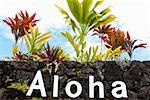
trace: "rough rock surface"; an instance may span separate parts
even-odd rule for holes
[[[50,75],[48,71],[42,73],[47,93],[48,97],[49,98],[43,98],[43,100],[66,100],[67,96],[65,92],[65,87],[68,82],[72,80],[76,80],[81,83],[83,87],[83,91],[81,95],[77,98],[73,100],[89,100],[88,95],[89,91],[88,93],[89,86],[88,79],[89,75],[93,75],[95,79],[95,81],[102,81],[105,86],[105,99],[101,99],[104,100],[150,100],[150,63],[149,61],[141,62],[137,61],[129,62],[119,62],[112,61],[108,62],[104,62],[86,63],[81,64],[81,63],[70,61],[64,61],[59,67],[59,68],[56,73],[52,73],[52,75]],[[31,100],[31,97],[25,97],[25,95],[23,92],[13,89],[7,88],[9,87],[11,83],[20,81],[22,84],[25,80],[29,80],[28,85],[30,86],[31,83],[37,71],[43,69],[44,66],[47,66],[43,63],[35,62],[9,62],[1,61],[0,64],[0,100]],[[115,81],[124,81],[126,84],[129,98],[127,99],[115,99],[111,94],[111,89],[112,91],[111,83]],[[53,76],[55,74],[59,75],[59,98],[51,98],[52,92],[52,90]],[[99,100],[98,97],[98,90],[99,89],[95,88],[95,99],[90,99],[93,100]],[[40,96],[40,95],[39,91],[34,91],[32,97],[36,96]],[[72,89],[72,92],[75,92],[75,89]],[[10,80],[12,81],[8,81],[8,79]]]

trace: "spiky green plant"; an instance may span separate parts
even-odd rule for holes
[[[76,53],[76,57],[74,58],[78,61],[82,61],[81,62],[85,61],[85,56],[82,56],[86,53],[85,49],[87,46],[87,41],[86,43],[85,38],[89,32],[91,30],[95,27],[96,27],[100,25],[104,25],[110,22],[114,21],[114,20],[116,17],[114,15],[110,14],[109,15],[110,9],[109,7],[105,9],[104,10],[100,9],[100,12],[96,12],[95,8],[96,9],[104,0],[95,0],[97,2],[94,2],[94,0],[83,0],[81,3],[79,0],[66,0],[70,10],[71,14],[64,9],[58,6],[56,6],[60,11],[63,15],[65,15],[66,22],[68,22],[75,34],[75,35],[70,34],[72,33],[67,32],[63,32],[62,35],[66,37],[73,47]]]
[[[23,92],[24,93],[29,89],[28,82],[30,80],[26,80],[22,83],[20,83],[20,81],[13,83],[12,82],[10,87],[9,85],[8,88],[15,89]]]
[[[28,32],[24,29],[26,36],[25,34],[24,38],[28,51],[28,53],[32,53],[31,54],[36,51],[41,51],[42,50],[45,43],[48,42],[49,38],[51,37],[50,32],[42,33],[39,32],[38,27],[37,28],[33,28],[31,24],[30,23],[29,27],[31,31],[30,33]]]

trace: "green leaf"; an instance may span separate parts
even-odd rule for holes
[[[71,44],[74,48],[77,54],[78,57],[80,52],[79,51],[79,47],[78,46],[74,41],[70,33],[66,32],[61,34],[65,37],[66,37]]]
[[[29,41],[27,37],[28,36],[24,36],[24,40],[25,40],[28,51],[32,50],[31,49],[31,46]]]
[[[41,34],[37,36],[37,42],[40,42],[44,40],[45,38],[45,40],[50,38],[51,36],[50,35],[51,33],[50,32],[46,32],[46,33]]]
[[[26,45],[28,49],[29,54],[30,53],[33,53],[34,51],[41,50],[41,47],[42,49],[44,45],[48,40],[51,36],[50,37],[50,32],[44,33],[39,33],[38,28],[39,27],[35,28],[32,28],[34,27],[30,26],[31,29],[29,30],[32,30],[30,35],[24,28],[24,30],[26,34],[24,37],[25,43],[26,41]]]
[[[94,4],[93,10],[97,8],[101,3],[103,3],[104,0],[98,0],[95,5]]]
[[[91,63],[92,61],[93,63],[96,58],[96,55],[98,51],[99,47],[98,44],[95,49],[93,46],[93,55],[91,59]]]
[[[84,50],[87,44],[87,42],[84,42],[82,48]]]
[[[67,16],[68,16],[68,15],[67,11],[60,7],[56,5],[55,4],[56,8],[58,8],[59,9],[61,13]]]
[[[89,15],[89,11],[91,6],[93,2],[93,0],[83,0],[83,23],[87,22],[86,21],[87,16]]]
[[[107,8],[100,12],[100,15],[104,16],[105,15],[109,13],[110,11],[110,7],[107,7]]]
[[[111,22],[113,22],[116,18],[117,17],[111,14],[108,16],[103,18],[99,21],[98,25],[105,25]],[[97,26],[96,24],[95,26]]]
[[[73,15],[76,19],[79,23],[80,21],[80,15],[79,11],[81,10],[79,6],[80,4],[78,0],[67,0],[67,1],[69,8]]]

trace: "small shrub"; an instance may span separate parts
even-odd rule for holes
[[[32,26],[36,26],[36,22],[40,20],[36,20],[35,18],[36,14],[35,12],[34,14],[30,16],[26,10],[23,14],[23,11],[19,11],[21,12],[17,14],[16,13],[15,18],[11,18],[9,17],[5,20],[2,21],[4,22],[8,25],[10,26],[12,34],[14,35],[16,43],[17,43],[18,39],[19,39],[23,36],[25,35],[24,29],[26,29],[29,33],[29,23],[33,24],[32,25]]]
[[[30,33],[26,31],[28,30],[24,29],[25,35],[24,34],[24,39],[26,44],[27,50],[28,48],[28,53],[32,53],[31,54],[36,51],[41,51],[42,50],[45,43],[48,42],[49,38],[51,37],[50,32],[42,33],[39,32],[38,27],[35,28],[35,30],[32,26],[32,24],[29,24],[29,29],[32,31]]]
[[[22,85],[20,82],[11,83],[11,86],[8,86],[8,88],[15,89],[23,92],[24,94],[27,90],[28,92],[29,87],[28,84],[28,80],[25,80]]]
[[[131,61],[132,55],[134,50],[138,48],[146,48],[147,43],[146,45],[146,43],[137,44],[135,43],[139,40],[131,40],[131,38],[129,32],[126,32],[126,33],[120,30],[121,29],[116,29],[115,27],[111,27],[111,25],[106,25],[102,26],[98,26],[100,27],[94,29],[94,34],[92,35],[96,35],[100,37],[99,38],[102,40],[101,42],[101,46],[103,41],[104,43],[105,45],[109,50],[110,48],[115,51],[116,48],[116,51],[118,47],[122,47],[120,48],[122,51],[121,53],[120,51],[120,55],[123,51],[127,52],[130,58]]]
[[[60,62],[64,60],[68,59],[68,56],[63,56],[65,55],[63,51],[61,50],[63,49],[51,47],[50,46],[47,42],[47,47],[44,47],[44,50],[41,52],[34,52],[34,57],[40,61],[42,61],[46,63],[47,65],[47,67],[50,73],[51,74],[53,66],[54,63],[55,66],[55,71],[58,69],[59,65]]]

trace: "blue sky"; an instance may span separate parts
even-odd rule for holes
[[[56,4],[61,6],[67,9],[67,5],[64,0],[23,0],[25,1],[19,0],[0,0],[0,60],[4,60],[6,56],[7,57],[12,55],[11,52],[12,46],[14,41],[11,33],[8,26],[1,21],[4,19],[10,16],[10,17],[14,17],[15,13],[19,12],[21,10],[26,10],[31,13],[37,12],[37,18],[41,20],[38,24],[39,27],[42,32],[46,32],[48,31],[52,32],[52,37],[49,41],[51,45],[55,46],[59,46],[63,47],[65,51],[70,53],[71,54],[73,53],[73,49],[66,39],[60,34],[61,32],[68,31],[70,32],[70,26],[66,25],[62,15],[60,13],[56,8],[54,5]],[[150,5],[150,0],[106,0],[101,8],[106,7],[111,5],[112,9],[112,13],[116,15],[118,17],[114,23],[112,24],[115,26],[125,31],[129,31],[133,39],[140,39],[147,43],[148,43],[148,47],[149,48],[145,49],[136,50],[134,54],[134,59],[137,60],[150,60],[150,50],[149,46],[150,40],[150,29],[149,31],[150,23],[150,14],[149,10],[150,8],[149,3]],[[89,35],[87,39],[89,41],[89,45],[95,46],[100,44],[99,39],[95,38],[97,37],[92,37]],[[25,46],[23,49],[25,50]]]

